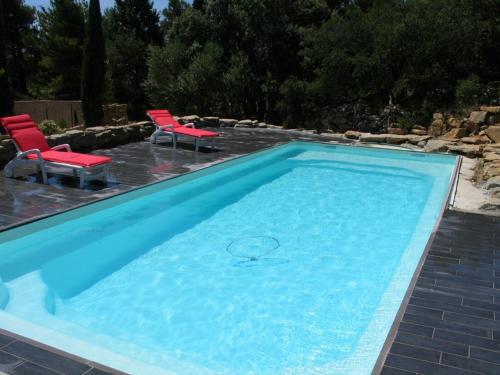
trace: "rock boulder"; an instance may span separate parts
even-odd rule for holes
[[[386,142],[390,144],[402,144],[407,142],[410,136],[393,134],[388,134],[386,138]]]
[[[476,124],[480,124],[485,123],[488,112],[484,111],[472,111],[469,117],[469,121]]]
[[[490,142],[490,140],[485,136],[471,136],[469,137],[465,137],[461,138],[461,142],[468,144],[485,144]]]
[[[486,135],[495,143],[500,143],[500,125],[498,126],[491,126],[484,130]]]
[[[482,106],[481,105],[480,110],[483,111],[490,113],[500,113],[500,106]]]
[[[388,134],[400,135],[404,135],[408,134],[408,131],[404,129],[396,127],[392,127],[388,128]]]
[[[189,116],[184,116],[179,118],[179,122],[180,121],[183,123],[196,123],[200,121],[200,117],[197,115],[187,115]]]
[[[448,147],[448,151],[452,152],[469,157],[473,158],[480,157],[482,154],[483,146],[479,145],[467,145],[464,144],[460,145],[449,145]]]
[[[234,126],[237,128],[249,128],[253,127],[253,123],[252,120],[247,119],[245,120],[238,121],[238,123]]]
[[[387,134],[379,134],[363,133],[359,138],[360,142],[375,143],[385,143],[387,140]]]
[[[448,126],[452,128],[458,128],[462,127],[463,123],[464,122],[460,119],[452,116],[450,116],[447,121]]]
[[[487,162],[500,161],[500,153],[491,152],[487,152],[483,154],[485,162]]]
[[[234,127],[238,122],[238,120],[234,119],[219,119],[219,123],[221,127]]]
[[[415,129],[415,128],[411,130],[411,134],[416,135],[422,136],[427,135],[427,130]]]
[[[437,113],[436,115],[435,113],[435,117],[431,124],[431,125],[428,130],[428,135],[432,136],[433,137],[438,137],[445,133],[446,127],[446,126],[443,120],[439,118],[436,118]]]
[[[431,139],[426,143],[425,148],[424,148],[426,152],[445,152],[449,149],[447,148],[455,143],[452,142],[443,140]]]
[[[359,139],[362,133],[357,131],[349,130],[344,133],[344,136],[348,139]]]
[[[432,138],[431,137],[426,135],[421,136],[417,135],[411,135],[407,137],[409,143],[410,143],[414,145],[418,145],[422,142],[425,142]]]
[[[219,117],[204,117],[198,122],[203,126],[214,127],[218,127],[219,125]]]
[[[463,128],[454,128],[442,136],[443,139],[449,139],[453,140],[454,139],[458,139],[467,136],[468,134],[467,130]]]

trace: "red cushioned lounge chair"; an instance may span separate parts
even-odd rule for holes
[[[107,167],[112,161],[109,157],[85,154],[73,152],[68,144],[63,144],[50,148],[45,137],[31,117],[32,116],[24,114],[15,116],[0,118],[0,122],[12,139],[16,147],[18,152],[15,158],[8,163],[4,169],[5,175],[12,178],[14,167],[21,165],[34,165],[39,169],[42,174],[44,184],[48,184],[47,173],[47,167],[64,167],[72,169],[74,175],[80,177],[80,188],[83,188],[86,180],[101,178],[107,184]]]
[[[200,129],[196,129],[194,123],[190,123],[182,125],[177,121],[175,120],[168,110],[150,110],[146,112],[157,128],[150,138],[151,143],[156,143],[158,136],[171,136],[174,149],[176,148],[177,140],[180,136],[194,138],[195,142],[195,151],[199,150],[200,141],[210,140],[212,151],[214,148],[214,144],[215,138],[220,135],[215,132]]]

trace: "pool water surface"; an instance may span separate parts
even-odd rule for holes
[[[296,142],[117,197],[52,218],[52,224],[35,223],[0,235],[0,327],[127,372],[140,373],[148,369],[183,374],[300,374],[309,373],[370,374],[447,196],[456,160],[454,156]]]

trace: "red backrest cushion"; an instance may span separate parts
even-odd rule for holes
[[[32,149],[38,149],[43,152],[49,150],[50,148],[44,136],[37,127],[33,128],[29,128],[15,131],[11,136],[18,146],[21,151],[26,151]]]
[[[4,127],[7,131],[10,124],[20,123],[25,122],[33,122],[33,121],[30,115],[24,114],[23,115],[19,115],[6,117],[0,118],[0,122]]]
[[[150,116],[159,115],[171,115],[169,111],[167,110],[149,110],[145,112]]]
[[[20,115],[16,116],[13,116],[1,118],[0,121],[4,127],[21,151],[26,151],[30,149],[38,149],[41,151],[49,150],[50,148],[43,134],[29,115]]]

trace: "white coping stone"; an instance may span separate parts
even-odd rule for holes
[[[477,159],[474,159],[463,157],[459,175],[458,184],[455,197],[452,208],[465,211],[477,211],[484,205],[488,203],[488,195],[486,191],[476,186],[472,180],[473,176],[474,176]]]

